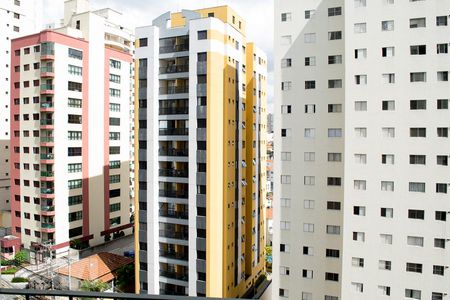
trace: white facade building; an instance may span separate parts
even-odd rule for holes
[[[10,210],[9,204],[10,196],[9,187],[10,189],[9,160],[10,125],[9,121],[10,77],[11,55],[10,51],[12,39],[32,33],[39,29],[41,25],[42,4],[40,0],[28,0],[24,1],[12,0],[4,0],[0,2],[0,85],[0,211]]]
[[[450,209],[447,192],[449,182],[448,159],[450,152],[448,111],[449,33],[448,19],[450,4],[436,1],[362,0],[300,1],[275,1],[275,66],[276,82],[274,225],[274,298],[342,300],[355,299],[446,299],[450,291],[448,280],[449,253],[447,216]]]

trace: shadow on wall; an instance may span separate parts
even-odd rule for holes
[[[3,211],[11,211],[10,202],[10,182],[9,159],[9,151],[10,139],[6,140],[0,139],[0,227],[6,227],[11,226],[11,222],[10,218],[5,220],[4,221],[3,215]]]

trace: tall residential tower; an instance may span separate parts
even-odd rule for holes
[[[266,100],[266,77],[267,61],[264,53],[245,39],[245,21],[227,6],[174,13],[166,13],[154,20],[152,26],[137,28],[138,46],[136,50],[137,90],[136,95],[138,139],[137,165],[139,185],[138,201],[139,213],[137,265],[141,293],[221,297],[236,297],[245,295],[264,272],[264,235]]]
[[[130,192],[129,175],[130,151],[129,134],[133,38],[129,31],[124,30],[119,21],[120,14],[110,9],[90,12],[88,0],[70,0],[65,2],[65,18],[63,27],[12,40],[11,85],[11,199],[13,234],[20,236],[25,247],[39,249],[43,244],[50,245],[58,252],[64,251],[75,240],[86,245],[96,245],[125,233],[131,233],[130,210]]]
[[[275,138],[274,281],[274,298],[342,300],[357,299],[445,299],[450,292],[449,279],[449,227],[447,220],[450,207],[447,191],[450,182],[448,161],[450,153],[449,130],[449,89],[448,74],[450,70],[448,15],[450,11],[450,3],[440,1],[348,0],[314,1],[278,0],[275,4],[275,71],[276,75]]]

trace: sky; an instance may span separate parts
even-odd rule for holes
[[[268,107],[270,112],[273,111],[273,38],[273,0],[90,0],[93,9],[98,9],[108,7],[116,10],[122,13],[128,22],[126,25],[132,28],[142,26],[151,25],[153,19],[168,11],[179,11],[182,9],[195,9],[223,5],[228,5],[247,21],[247,41],[253,41],[267,54],[269,63],[268,76]],[[52,23],[56,20],[63,18],[63,6],[64,0],[43,0],[44,6],[44,13],[43,20],[44,24]]]

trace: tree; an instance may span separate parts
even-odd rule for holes
[[[81,282],[80,288],[82,291],[93,292],[103,292],[109,288],[109,285],[106,283],[100,280],[85,280]]]
[[[27,253],[24,251],[20,251],[16,253],[14,257],[14,261],[17,266],[19,266],[26,262],[27,260]]]
[[[116,284],[122,292],[130,292],[134,293],[135,291],[135,268],[134,264],[131,264],[123,266],[116,271]]]

